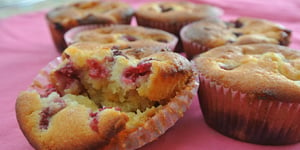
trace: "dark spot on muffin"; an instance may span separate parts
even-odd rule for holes
[[[126,39],[128,41],[133,42],[131,41],[136,41],[137,39],[137,38],[131,35],[123,35],[122,38]]]
[[[277,99],[277,95],[276,92],[270,89],[265,89],[267,90],[263,90],[263,91],[259,93],[255,93],[255,95],[256,99],[267,100],[275,100]]]
[[[112,22],[111,20],[105,19],[101,18],[103,19],[98,19],[100,18],[91,14],[90,14],[86,16],[81,19],[77,19],[78,23],[82,25],[87,24],[111,24]]]
[[[234,43],[234,41],[232,40],[228,40],[225,42],[230,43]]]
[[[55,22],[54,25],[55,29],[63,31],[64,29],[63,25],[59,23]]]
[[[114,49],[113,52],[113,56],[122,56],[126,58],[127,59],[129,59],[126,55],[121,52],[120,50]]]
[[[236,28],[240,28],[243,27],[243,23],[240,21],[238,20],[234,22],[234,26],[235,25],[234,27]]]
[[[162,48],[160,51],[160,52],[171,51],[168,47],[164,47],[166,48]]]
[[[281,31],[281,37],[278,41],[280,45],[282,45],[286,46],[290,44],[290,40],[291,32],[293,32],[287,29],[285,29],[285,31],[284,29],[282,33]]]
[[[173,8],[171,7],[166,7],[162,5],[158,6],[160,7],[162,13],[168,12],[173,10]]]
[[[114,46],[111,47],[111,50],[119,50],[119,46],[114,45]]]
[[[243,36],[243,33],[237,32],[233,32],[233,34],[237,37],[241,36],[242,34]]]
[[[164,43],[168,43],[169,42],[165,39],[157,39],[156,41]]]
[[[203,28],[203,29],[208,31],[211,30],[210,28],[206,27]]]

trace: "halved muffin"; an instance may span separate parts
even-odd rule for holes
[[[198,87],[197,75],[189,61],[182,56],[171,52],[139,53],[138,49],[119,50],[107,48],[84,49],[90,46],[83,46],[83,43],[71,45],[63,54],[62,57],[51,63],[41,71],[29,89],[21,93],[17,100],[16,106],[17,118],[21,129],[32,146],[38,149],[106,149],[135,149],[140,147],[147,143],[152,141],[162,134],[178,120],[189,106]]]

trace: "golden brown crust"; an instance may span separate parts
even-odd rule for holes
[[[300,95],[300,83],[299,85],[300,75],[299,70],[300,54],[299,52],[285,47],[269,44],[252,44],[248,45],[238,46],[231,45],[219,47],[202,54],[195,58],[194,61],[200,73],[225,87],[231,88],[234,90],[240,91],[249,95],[257,99],[261,99],[283,101],[297,102]]]
[[[52,35],[52,37],[58,50],[62,51],[66,48],[66,44],[63,38],[64,33],[70,29],[76,26],[87,24],[130,24],[134,11],[130,6],[122,2],[114,1],[88,1],[86,2],[79,2],[64,6],[59,7],[52,10],[48,12],[46,17],[48,22],[49,27]]]
[[[119,132],[124,129],[128,118],[127,116],[117,111],[111,110],[107,110],[100,112],[97,119],[98,121],[97,127],[99,131],[95,132],[90,126],[90,108],[85,107],[82,105],[74,105],[70,104],[52,116],[47,129],[41,129],[40,124],[41,119],[44,108],[42,105],[44,99],[41,99],[39,94],[35,91],[27,91],[21,93],[17,99],[16,108],[16,113],[17,117],[20,127],[32,146],[37,149],[86,149],[97,148],[102,147],[109,144],[110,139],[114,137]],[[47,108],[52,106],[46,106]]]
[[[289,45],[290,35],[291,37],[291,31],[278,24],[262,19],[245,17],[241,17],[233,21],[229,22],[225,22],[220,20],[216,18],[203,20],[193,23],[185,27],[181,32],[181,38],[187,41],[197,43],[204,46],[208,48],[212,48],[228,44],[233,44],[240,45],[245,44],[266,43],[282,45]]]

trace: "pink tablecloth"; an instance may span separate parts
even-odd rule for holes
[[[0,21],[0,90],[1,94],[0,103],[0,150],[31,150],[32,148],[22,134],[19,128],[16,120],[14,107],[16,98],[18,94],[21,90],[25,90],[35,76],[42,67],[59,55],[56,51],[53,44],[45,21],[43,12],[34,13],[17,16],[6,19]],[[300,149],[300,144],[285,146],[263,146],[241,142],[226,137],[209,128],[205,123],[202,116],[197,99],[195,99],[190,109],[186,112],[184,117],[176,123],[176,125],[170,129],[162,136],[157,140],[143,147],[144,150],[149,149],[186,149],[207,149],[214,150],[225,149],[266,150],[293,150]],[[212,4],[223,8],[225,11],[224,19],[234,18],[238,16],[248,16],[268,19],[282,24],[293,31],[293,34],[291,47],[300,49],[300,0],[274,0],[270,1],[254,0],[214,0],[198,1],[194,0],[194,2]],[[129,4],[136,0],[128,0]],[[138,7],[138,4],[133,5]]]

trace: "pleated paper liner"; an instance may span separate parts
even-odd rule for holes
[[[171,39],[173,40],[166,42],[168,43],[159,43],[154,41],[150,41],[134,42],[135,43],[131,42],[125,43],[125,48],[127,44],[129,47],[136,48],[168,48],[172,51],[174,51],[175,48],[178,41],[178,39],[176,36],[169,33],[166,33],[173,38]],[[69,45],[73,44],[77,41],[74,41],[75,36],[81,32],[85,31],[92,30],[105,27],[114,26],[118,26],[116,25],[110,24],[112,25],[99,25],[93,24],[95,25],[84,25],[76,27],[68,31],[64,36],[64,38],[68,46]],[[118,46],[118,43],[112,43],[110,43],[115,45],[113,46]],[[124,43],[123,44],[124,46]]]
[[[163,134],[179,120],[183,116],[185,111],[188,109],[192,102],[194,96],[196,96],[199,85],[198,74],[194,71],[193,77],[189,79],[186,87],[177,93],[177,95],[170,99],[170,100],[167,104],[162,106],[155,114],[146,121],[145,121],[143,125],[138,127],[134,129],[126,129],[120,132],[106,148],[107,149],[135,149],[139,148],[152,141],[156,139]],[[49,77],[49,73],[59,65],[62,61],[61,57],[58,57],[41,70],[32,83],[36,86],[32,86],[27,90],[33,90],[42,91],[50,84]]]
[[[194,42],[190,40],[186,37],[184,35],[184,31],[185,33],[188,28],[188,26],[186,26],[182,28],[180,32],[180,38],[182,42],[184,52],[186,53],[186,57],[191,60],[191,59],[199,54],[211,49],[206,46],[196,42]]]
[[[259,144],[268,145],[283,145],[296,143],[300,141],[300,103],[273,101],[265,99],[257,99],[253,98],[248,94],[225,87],[216,83],[202,74],[200,74],[200,84],[198,94],[200,104],[205,121],[210,127],[227,136],[243,141]]]

